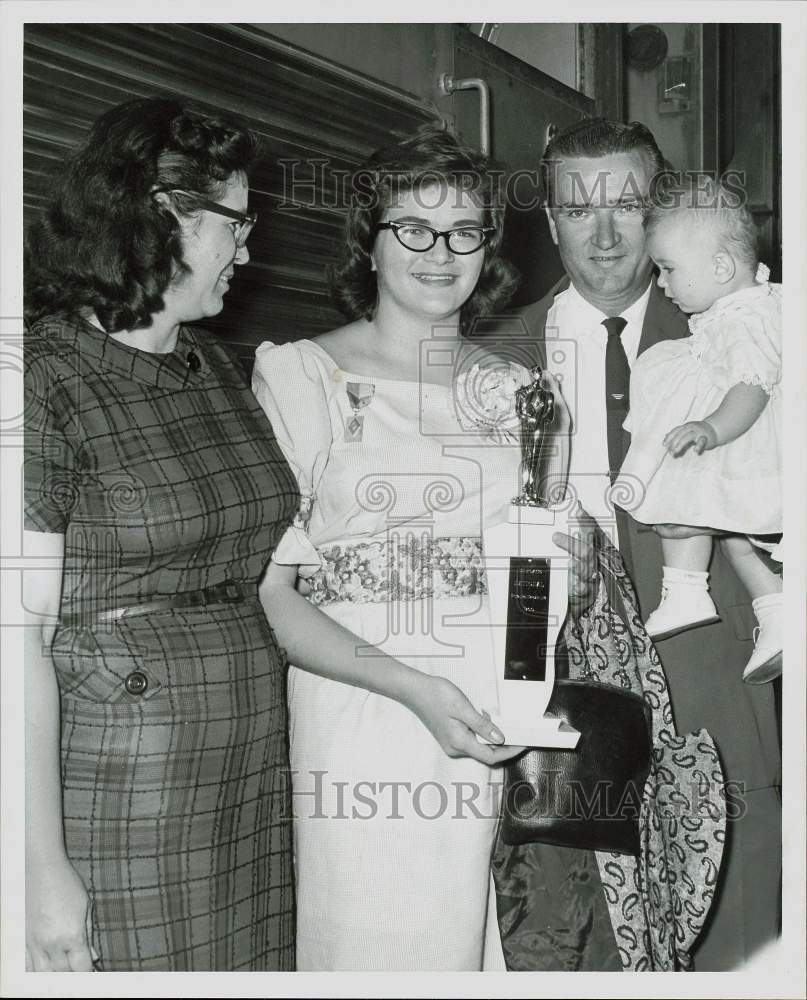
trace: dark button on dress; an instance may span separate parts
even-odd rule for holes
[[[59,317],[36,324],[26,338],[26,528],[66,534],[62,616],[79,616],[55,634],[53,657],[62,698],[61,744],[67,853],[86,884],[94,906],[94,942],[105,970],[285,970],[294,965],[294,904],[287,752],[286,663],[257,599],[257,581],[298,506],[297,484],[276,444],[270,425],[225,349],[211,336],[183,327],[173,353],[159,356],[125,346],[85,323]],[[248,583],[247,601],[161,611],[112,623],[96,622],[97,612],[220,584],[229,579]]]

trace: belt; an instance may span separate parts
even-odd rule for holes
[[[307,581],[311,589],[307,600],[319,606],[346,601],[352,603],[381,603],[457,597],[488,593],[480,536],[439,537],[402,531],[378,541],[329,545],[317,548],[322,567]]]
[[[255,584],[236,581],[226,581],[206,588],[194,591],[184,592],[139,603],[95,612],[88,610],[61,617],[61,624],[67,627],[95,622],[113,622],[121,619],[147,615],[158,612],[176,609],[191,608],[221,603],[230,604],[239,603],[257,594]]]

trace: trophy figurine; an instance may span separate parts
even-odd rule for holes
[[[556,415],[554,393],[544,386],[542,369],[537,366],[530,370],[531,382],[515,391],[515,412],[519,422],[521,454],[520,493],[509,505],[507,521],[489,527],[484,534],[484,551],[494,637],[497,705],[487,706],[492,719],[502,731],[508,744],[517,745],[568,748],[575,746],[580,734],[546,712],[553,690],[555,673],[554,652],[568,606],[567,573],[569,556],[551,540],[554,532],[566,530],[564,509],[550,502],[555,493],[565,494],[562,448],[564,442],[550,429]],[[552,465],[560,466],[560,472],[552,473]]]
[[[547,506],[547,500],[539,496],[536,481],[538,475],[541,455],[541,447],[544,441],[546,427],[552,422],[555,410],[553,393],[542,386],[542,370],[538,365],[531,369],[532,382],[515,391],[515,411],[520,424],[521,462],[521,493],[513,502],[518,505],[539,506]]]

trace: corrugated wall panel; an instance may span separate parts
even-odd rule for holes
[[[25,33],[24,84],[24,202],[26,221],[43,209],[66,153],[82,140],[90,123],[111,106],[136,95],[179,94],[241,114],[261,138],[261,156],[253,175],[250,203],[260,217],[249,243],[251,263],[240,269],[221,316],[205,323],[241,346],[246,357],[262,340],[287,341],[313,335],[343,322],[329,298],[325,275],[339,237],[343,215],[340,205],[338,171],[350,172],[373,148],[435,116],[434,109],[420,100],[270,38],[254,27],[222,24],[28,24]],[[293,175],[310,185],[298,189],[297,205],[289,198],[288,179]]]

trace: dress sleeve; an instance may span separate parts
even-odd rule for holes
[[[69,428],[71,423],[65,396],[59,391],[58,383],[45,354],[34,347],[30,351],[26,348],[24,380],[24,526],[26,530],[62,534],[66,532],[78,495],[80,476],[76,459],[76,441]]]
[[[770,395],[775,391],[781,380],[781,324],[775,325],[760,314],[749,310],[727,316],[719,331],[701,356],[701,361],[716,387],[725,391],[740,383],[760,386]]]
[[[310,576],[321,567],[321,558],[308,536],[308,525],[316,499],[316,492],[329,457],[332,438],[330,418],[325,390],[317,363],[311,356],[293,344],[275,345],[267,341],[257,348],[251,389],[270,420],[277,440],[298,481],[301,497],[300,508],[294,522],[281,539],[272,556],[273,561],[282,565],[297,565],[301,576]]]

